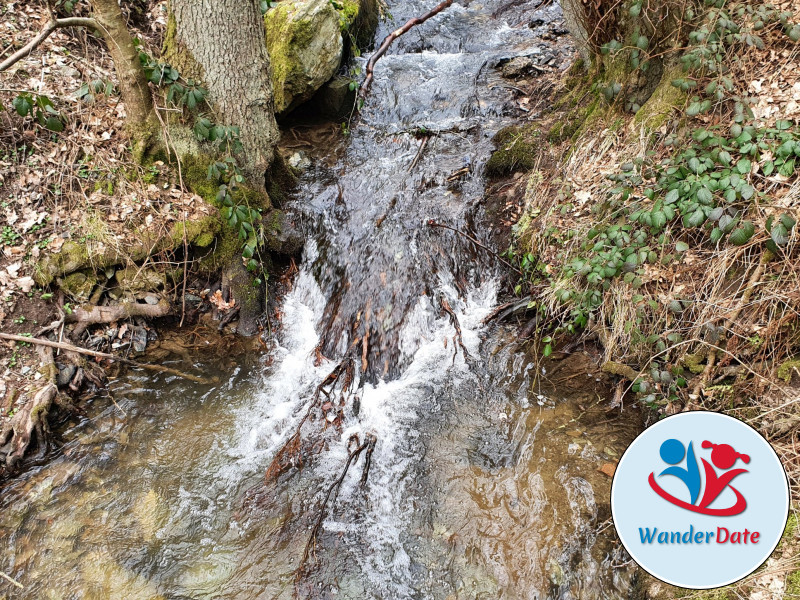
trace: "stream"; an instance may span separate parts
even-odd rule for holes
[[[541,361],[510,327],[482,323],[497,305],[501,274],[494,258],[450,230],[427,226],[428,220],[473,232],[484,196],[483,166],[493,150],[492,135],[520,118],[511,87],[497,67],[515,56],[530,56],[551,68],[565,68],[569,57],[568,41],[542,35],[562,19],[558,5],[489,1],[458,4],[402,37],[377,65],[375,82],[358,121],[329,148],[315,148],[290,207],[308,238],[299,271],[281,304],[282,323],[268,356],[197,358],[194,367],[223,381],[214,387],[133,370],[109,384],[114,403],[99,398],[62,433],[63,447],[57,458],[5,486],[0,497],[1,569],[25,585],[21,591],[0,580],[0,598],[168,600],[323,598],[371,599],[628,598],[635,572],[611,534],[609,499],[610,477],[598,469],[617,460],[639,429],[636,413],[607,412],[608,390],[587,371],[588,356],[577,353],[562,361]],[[325,410],[314,404],[317,387],[343,360],[355,365],[344,404]],[[432,0],[389,0],[392,21],[381,23],[376,39],[433,6]],[[299,429],[309,456],[276,476],[265,478],[266,470]],[[352,438],[376,440],[363,486],[366,453],[344,471]],[[304,551],[322,509],[321,525],[304,561]],[[337,496],[326,505],[326,492],[342,476]]]

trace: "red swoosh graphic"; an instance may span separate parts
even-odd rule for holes
[[[715,509],[697,506],[688,503],[673,496],[664,490],[657,484],[653,473],[651,473],[648,479],[651,488],[660,496],[669,502],[680,507],[690,511],[702,514],[716,516],[731,516],[739,514],[745,510],[747,506],[746,498],[733,486],[729,486],[732,491],[736,494],[737,500],[733,506],[722,509]]]

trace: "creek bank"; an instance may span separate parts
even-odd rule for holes
[[[796,47],[786,36],[792,25],[787,12],[781,25],[755,30],[731,8],[729,25],[741,36],[758,35],[754,48],[722,43],[728,90],[748,96],[746,109],[700,72],[682,68],[707,47],[689,33],[720,12],[698,10],[695,21],[678,25],[645,12],[667,10],[670,4],[655,8],[636,3],[621,13],[618,31],[601,31],[603,41],[583,46],[583,59],[576,61],[563,80],[551,80],[552,102],[531,113],[531,118],[499,133],[488,169],[513,228],[507,257],[520,269],[512,284],[517,299],[502,314],[519,322],[519,331],[542,357],[571,353],[577,347],[593,347],[602,374],[616,390],[607,408],[641,406],[644,425],[664,416],[690,410],[715,410],[740,418],[754,426],[776,448],[796,492],[800,463],[792,433],[800,423],[800,377],[796,367],[800,349],[795,320],[798,293],[795,276],[799,247],[794,229],[800,212],[794,163],[777,177],[773,171],[779,145],[787,159],[800,134],[794,100],[782,91],[798,85]],[[796,563],[780,562],[796,554],[798,536],[792,523],[768,566],[713,597],[779,598],[800,580]],[[641,573],[633,596],[637,598],[675,598],[683,593]],[[504,72],[534,106],[547,82],[525,85],[522,64],[514,63]],[[567,22],[578,40],[586,38],[586,15],[575,14],[592,6],[568,1]],[[770,93],[750,82],[770,79]],[[651,31],[639,19],[639,12],[659,29]],[[776,72],[773,56],[785,61]],[[636,48],[623,48],[631,38]]]

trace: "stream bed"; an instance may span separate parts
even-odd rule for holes
[[[330,152],[314,152],[290,207],[307,234],[301,268],[281,305],[282,323],[269,356],[197,363],[194,367],[223,381],[215,387],[132,371],[110,384],[115,404],[101,398],[61,434],[65,443],[58,457],[4,487],[0,499],[0,534],[5,542],[0,567],[26,586],[20,591],[0,581],[0,598],[168,600],[307,598],[388,599],[627,598],[634,572],[612,537],[609,504],[610,477],[599,469],[617,460],[639,429],[636,413],[607,412],[607,392],[586,367],[591,358],[576,354],[561,362],[541,362],[510,328],[482,323],[498,303],[500,274],[493,258],[449,230],[427,226],[428,220],[468,230],[480,215],[484,192],[483,165],[491,154],[493,133],[519,119],[512,90],[497,68],[512,57],[530,56],[553,69],[566,67],[569,46],[541,35],[561,19],[558,5],[488,2],[459,4],[402,37],[376,68],[376,79],[360,118]],[[356,346],[359,352],[351,392],[334,426],[313,406],[316,388]],[[265,473],[312,408],[309,429],[323,432],[312,457],[279,476],[265,479]],[[327,492],[344,471],[351,436],[377,439],[365,483],[360,483],[364,459],[345,472],[334,502],[323,503]],[[430,0],[388,1],[394,21],[381,24],[377,39],[433,5]],[[323,507],[321,525],[303,561],[310,535]]]

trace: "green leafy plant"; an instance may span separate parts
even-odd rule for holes
[[[21,237],[19,233],[10,226],[7,225],[3,227],[2,232],[0,232],[0,241],[2,241],[2,245],[14,246]]]
[[[20,94],[13,99],[12,104],[14,110],[19,116],[24,118],[29,117],[39,125],[51,131],[60,132],[64,130],[64,119],[60,112],[56,110],[51,100],[45,95],[25,92]]]

